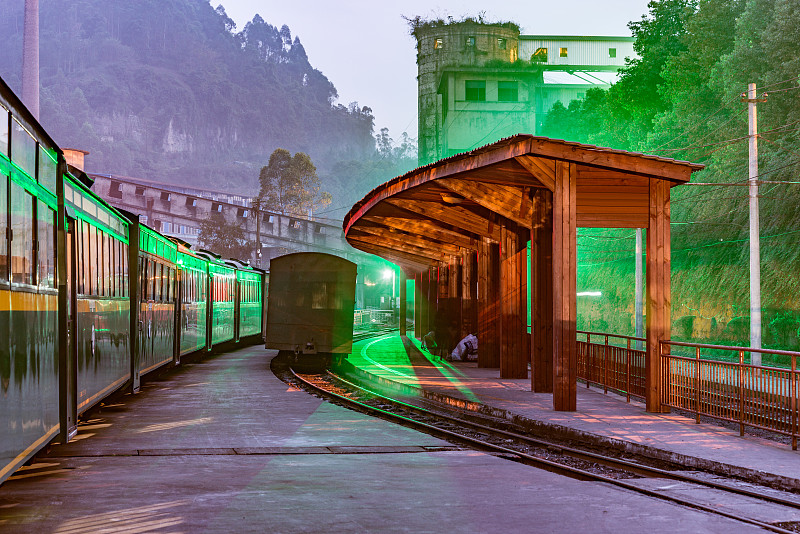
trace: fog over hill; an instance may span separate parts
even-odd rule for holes
[[[331,214],[340,217],[364,192],[394,174],[396,167],[376,150],[373,111],[356,103],[339,105],[335,85],[309,63],[303,44],[286,25],[272,24],[257,15],[243,28],[237,29],[222,7],[215,9],[202,0],[132,0],[120,3],[95,0],[54,0],[40,3],[41,122],[61,146],[88,150],[87,171],[133,176],[256,194],[259,171],[275,148],[307,152],[318,167],[324,188],[335,194]],[[0,2],[0,28],[8,52],[0,56],[0,75],[19,93],[21,82],[23,2]]]

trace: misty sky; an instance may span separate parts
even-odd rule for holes
[[[268,23],[278,27],[285,23],[302,42],[312,65],[323,72],[339,91],[339,102],[346,105],[352,101],[371,107],[376,118],[376,131],[386,125],[396,141],[404,130],[416,138],[417,122],[417,99],[415,43],[402,16],[430,18],[483,14],[489,20],[510,20],[520,25],[524,34],[592,35],[630,35],[627,22],[641,18],[647,11],[647,0],[541,0],[511,1],[499,6],[491,2],[472,0],[405,0],[401,2],[387,2],[379,0],[310,0],[298,1],[276,0],[209,0],[212,6],[223,5],[228,15],[236,22],[238,32],[257,13]]]

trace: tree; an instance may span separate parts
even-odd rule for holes
[[[302,152],[296,152],[293,157],[288,150],[278,148],[271,154],[268,165],[261,169],[259,179],[261,187],[258,197],[263,207],[282,214],[305,216],[312,215],[314,210],[326,207],[331,201],[330,193],[320,191],[320,181],[316,172],[316,168],[308,155]]]
[[[249,260],[254,250],[254,244],[247,240],[244,229],[240,225],[228,223],[222,213],[213,213],[210,218],[201,221],[199,239],[201,246],[226,258],[233,258],[243,260]]]

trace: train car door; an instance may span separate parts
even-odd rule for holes
[[[76,318],[77,302],[77,283],[78,273],[76,263],[77,254],[76,219],[68,218],[66,228],[65,263],[59,267],[64,269],[65,276],[64,299],[60,304],[64,306],[64,315],[66,319],[64,325],[64,353],[61,357],[59,365],[60,395],[60,424],[61,428],[60,439],[62,443],[66,443],[77,434],[77,345],[75,341],[77,337],[77,322]]]

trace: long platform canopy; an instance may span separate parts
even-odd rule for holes
[[[652,179],[667,181],[670,187],[688,182],[692,172],[702,169],[702,165],[642,154],[521,134],[416,169],[382,184],[356,203],[345,218],[343,225],[347,241],[355,248],[378,255],[399,265],[409,274],[421,272],[430,266],[448,262],[450,257],[476,250],[482,238],[501,242],[501,227],[507,220],[529,228],[536,224],[534,204],[537,189],[556,190],[558,183],[557,162],[566,166],[574,183],[576,227],[648,228],[652,206],[650,199]]]

